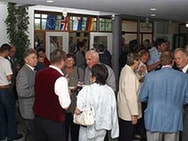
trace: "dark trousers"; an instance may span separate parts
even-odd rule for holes
[[[25,137],[25,141],[35,141],[35,137],[34,124],[34,120],[25,119],[27,120],[23,120],[25,121],[26,129]]]
[[[135,126],[133,125],[131,121],[126,121],[119,118],[119,129],[120,127],[119,141],[132,141],[133,138],[133,134]]]
[[[37,116],[35,118],[35,140],[38,141],[66,141],[65,136],[65,123],[63,122],[58,122],[50,120]]]
[[[0,89],[0,137],[2,137],[15,138],[17,136],[17,132],[16,117],[16,108],[14,96],[12,95],[10,87],[5,89]]]
[[[185,105],[184,108],[183,121],[183,130],[181,134],[180,133],[180,137],[181,141],[188,141],[188,105]]]
[[[139,135],[143,136],[141,137],[146,137],[146,132],[144,118],[144,112],[147,106],[147,103],[142,102],[142,116],[138,121],[138,122],[135,127],[134,134]]]
[[[69,141],[69,134],[71,137],[71,141],[78,141],[79,131],[80,126],[76,124],[73,123],[73,117],[72,113],[66,113],[65,125],[66,129],[66,141]]]

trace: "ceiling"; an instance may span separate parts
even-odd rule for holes
[[[1,1],[7,2],[12,2],[21,4],[38,5],[44,5],[61,7],[74,8],[99,11],[114,13],[125,15],[129,15],[142,17],[146,17],[154,19],[160,19],[167,20],[178,21],[183,23],[188,22],[188,0],[53,0],[56,2],[52,3],[46,3],[46,0],[0,0]],[[158,10],[154,11],[151,11],[150,8],[155,8]],[[156,14],[156,16],[151,18],[151,14]]]

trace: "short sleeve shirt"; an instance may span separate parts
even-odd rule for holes
[[[7,80],[7,76],[10,75],[14,74],[12,72],[12,71],[10,62],[6,59],[4,57],[0,56],[0,86],[2,86],[10,84],[11,82]]]

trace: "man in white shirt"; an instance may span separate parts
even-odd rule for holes
[[[13,95],[11,92],[11,82],[12,74],[11,65],[9,61],[5,58],[9,55],[11,47],[7,44],[3,44],[0,49],[0,140],[4,140],[7,136],[8,141],[21,138],[22,136],[21,134],[17,134],[16,115],[15,104],[15,100]]]
[[[35,82],[35,91],[36,97],[33,109],[35,114],[35,120],[36,126],[35,130],[36,134],[36,141],[48,140],[51,141],[65,141],[65,111],[69,106],[71,102],[70,97],[68,90],[68,84],[67,80],[61,70],[62,70],[65,65],[66,53],[60,50],[55,50],[51,55],[51,64],[49,67],[37,72]]]

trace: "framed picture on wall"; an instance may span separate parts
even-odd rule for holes
[[[49,59],[51,54],[54,50],[59,49],[65,51],[67,53],[68,53],[68,49],[69,37],[68,39],[69,33],[67,32],[46,32],[46,54]]]
[[[34,34],[34,48],[37,49],[41,47],[44,48],[46,48],[45,37],[45,32],[43,31],[35,31]]]
[[[93,44],[94,46],[96,42],[97,44],[101,42],[102,43],[106,46],[104,47],[108,47],[107,48],[110,52],[112,55],[113,49],[112,50],[113,42],[112,37],[113,37],[112,33],[104,32],[103,33],[99,32],[91,32],[90,35],[90,49],[93,48]]]

